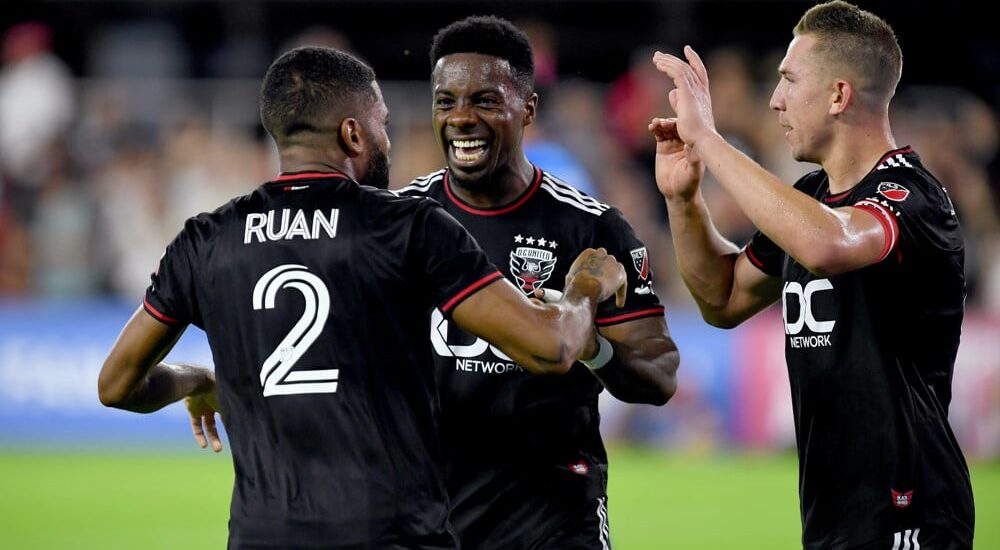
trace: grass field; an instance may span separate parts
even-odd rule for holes
[[[232,471],[228,456],[204,454],[64,454],[0,451],[0,547],[14,549],[224,549]],[[738,456],[678,457],[657,452],[616,447],[611,458],[610,510],[613,544],[620,550],[756,548],[766,550],[798,547],[798,520],[795,459],[790,456]],[[977,498],[977,549],[1000,549],[1000,464],[973,464],[973,483]]]

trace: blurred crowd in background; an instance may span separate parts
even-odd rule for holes
[[[425,56],[435,25],[424,24],[423,50],[395,46],[390,32],[378,35],[377,14],[372,14],[358,42],[360,21],[325,20],[302,13],[303,26],[275,41],[238,31],[241,5],[235,2],[227,33],[193,64],[191,29],[168,17],[126,15],[102,17],[100,26],[71,29],[72,40],[60,40],[59,30],[68,28],[65,16],[53,24],[42,10],[23,20],[0,19],[2,62],[0,70],[0,299],[118,297],[137,304],[164,248],[190,216],[209,210],[275,176],[277,155],[257,120],[259,81],[270,62],[283,51],[299,45],[333,46],[351,51],[375,65],[391,114],[392,188],[444,166],[431,124],[430,68]],[[671,324],[671,307],[688,308],[691,302],[677,274],[663,206],[653,180],[654,141],[645,128],[653,116],[670,116],[667,79],[650,64],[654,48],[676,48],[677,42],[620,44],[628,29],[609,32],[617,47],[631,52],[611,64],[603,58],[600,74],[592,78],[567,51],[579,42],[579,17],[568,30],[550,10],[544,20],[501,11],[529,34],[535,48],[539,117],[525,132],[529,159],[583,190],[621,209],[648,247]],[[993,318],[1000,314],[1000,237],[997,103],[1000,83],[970,89],[961,81],[924,83],[908,80],[908,46],[924,38],[903,35],[904,71],[891,116],[898,144],[911,144],[950,192],[965,230],[970,310]],[[796,15],[780,23],[781,32],[768,37],[770,47],[741,48],[717,39],[702,53],[708,66],[718,129],[762,165],[790,182],[817,167],[793,161],[768,101]],[[729,238],[742,245],[755,230],[736,205],[709,177],[704,191],[716,225]],[[380,48],[395,49],[424,71],[424,76],[379,65]],[[692,414],[706,421],[686,426],[693,439],[712,432],[712,416]],[[436,14],[440,26],[467,14],[492,12],[465,4],[462,12]],[[681,394],[665,409],[702,406]],[[662,10],[690,11],[689,2],[670,2]],[[595,21],[588,40],[601,40],[600,21]],[[800,2],[789,12],[799,14],[810,4]],[[1000,384],[994,374],[992,392],[1000,396]],[[48,2],[53,14],[64,3]],[[200,35],[216,32],[207,22]],[[562,70],[565,58],[572,58],[571,69]],[[666,28],[684,28],[683,20]],[[698,48],[697,35],[686,34]],[[353,14],[364,8],[352,2]],[[881,12],[892,24],[894,14]]]
[[[214,55],[219,74],[191,79],[183,30],[147,19],[116,21],[93,34],[86,46],[84,74],[75,74],[61,58],[52,29],[43,21],[17,22],[3,29],[0,77],[0,294],[11,296],[74,297],[94,295],[140,296],[160,253],[188,216],[209,210],[273,177],[278,167],[271,143],[258,127],[256,101],[260,77],[270,61],[284,50],[307,44],[340,47],[366,57],[343,32],[332,26],[314,26],[290,37],[273,52],[255,42],[223,45]],[[532,39],[536,54],[539,120],[527,130],[527,152],[532,161],[586,191],[620,208],[649,246],[660,272],[661,297],[687,299],[671,266],[672,254],[662,207],[652,177],[654,143],[645,126],[653,116],[670,116],[667,80],[650,63],[653,47],[636,48],[621,74],[603,83],[560,74],[558,27],[535,20],[518,21]],[[970,306],[1000,309],[1000,220],[996,195],[1000,182],[991,179],[986,168],[997,160],[998,120],[994,106],[960,86],[909,86],[904,82],[894,103],[893,122],[899,145],[912,144],[952,195],[965,228]],[[705,51],[719,130],[767,168],[790,181],[816,167],[793,161],[768,101],[783,50],[780,36],[777,48],[762,57],[731,46]],[[392,184],[395,188],[444,165],[430,125],[430,93],[427,81],[395,81],[382,79],[391,114]],[[725,235],[742,245],[754,229],[730,198],[709,180],[704,191],[716,223]]]

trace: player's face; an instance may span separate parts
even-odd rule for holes
[[[459,53],[445,56],[438,60],[432,74],[433,98],[433,118],[436,134],[452,176],[463,183],[474,184],[487,181],[493,173],[513,169],[522,153],[523,128],[533,121],[537,96],[524,97],[516,85],[508,61],[492,56],[469,53]]]
[[[814,36],[806,34],[793,39],[778,69],[780,78],[771,98],[770,107],[778,112],[778,121],[785,130],[785,136],[794,158],[800,161],[820,162],[831,139],[830,127],[833,119],[829,115],[830,104],[833,94],[832,80],[812,52],[816,40]]]
[[[359,183],[383,189],[389,188],[389,162],[388,155],[391,145],[387,133],[388,118],[389,114],[378,85],[373,81],[376,100],[369,111],[365,121],[365,126],[370,138],[367,166],[364,173],[359,179]]]

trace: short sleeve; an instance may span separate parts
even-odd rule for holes
[[[162,322],[171,325],[197,323],[199,318],[196,305],[194,278],[194,253],[190,233],[186,228],[170,243],[160,260],[157,270],[151,276],[151,283],[146,291],[143,303],[145,310],[152,316]]]
[[[502,278],[502,274],[489,260],[476,241],[460,223],[435,203],[428,201],[428,205],[422,209],[415,220],[408,254],[412,267],[422,274],[423,283],[433,302],[445,316],[449,316],[460,303],[479,290],[491,283]]]
[[[654,279],[649,250],[637,237],[632,228],[618,209],[610,208],[600,216],[595,233],[594,246],[604,248],[618,260],[625,268],[628,284],[628,288],[625,306],[621,308],[617,307],[613,298],[600,304],[595,321],[596,326],[607,326],[647,317],[663,317],[664,309],[654,291]]]
[[[780,247],[769,238],[758,230],[751,238],[745,247],[743,252],[746,254],[747,258],[753,265],[766,274],[776,278],[782,276],[782,270],[785,253]]]
[[[881,179],[864,182],[858,196],[864,197],[854,202],[852,206],[866,211],[873,215],[883,228],[885,239],[879,262],[888,257],[895,251],[901,251],[908,241],[920,239],[944,248],[960,247],[960,244],[950,242],[957,231],[948,231],[956,228],[958,223],[953,206],[944,189],[935,182],[908,178],[898,174],[884,174]],[[909,245],[919,246],[915,241]]]

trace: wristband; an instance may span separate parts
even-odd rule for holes
[[[599,350],[596,356],[588,360],[580,360],[587,368],[593,371],[599,370],[607,364],[612,359],[614,351],[612,344],[604,337],[599,332],[596,336],[599,344]]]

